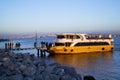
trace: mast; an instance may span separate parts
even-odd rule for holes
[[[35,41],[37,44],[37,31],[36,33]]]

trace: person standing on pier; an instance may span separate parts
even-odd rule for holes
[[[5,43],[5,49],[7,49],[7,43]]]

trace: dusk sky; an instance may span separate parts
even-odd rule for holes
[[[47,33],[68,32],[110,32],[108,33],[114,32],[114,33],[120,31],[120,0],[0,0],[0,34],[12,34],[29,33],[33,33],[37,31],[38,32],[43,33]]]

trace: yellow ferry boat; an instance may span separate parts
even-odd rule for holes
[[[114,47],[113,42],[114,41],[111,34],[106,35],[98,34],[61,34],[57,35],[57,36],[53,46],[50,48],[50,53],[53,54],[72,54],[79,53],[94,52],[102,52],[109,51],[113,51]]]

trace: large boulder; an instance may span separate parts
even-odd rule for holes
[[[16,54],[7,52],[2,52],[4,53],[0,53],[0,80],[82,80],[81,76],[80,75],[76,73],[75,69],[71,67],[63,66],[50,59],[40,58],[35,57],[35,55],[31,54],[24,54],[20,53]]]
[[[23,80],[23,75],[21,74],[16,74],[9,77],[13,80]]]
[[[85,77],[84,75],[84,80],[95,80],[95,78],[94,77],[90,75],[86,75]]]
[[[36,66],[32,65],[30,66],[29,66],[23,71],[23,75],[26,76],[34,76],[34,73],[35,75],[37,68],[36,70]]]

